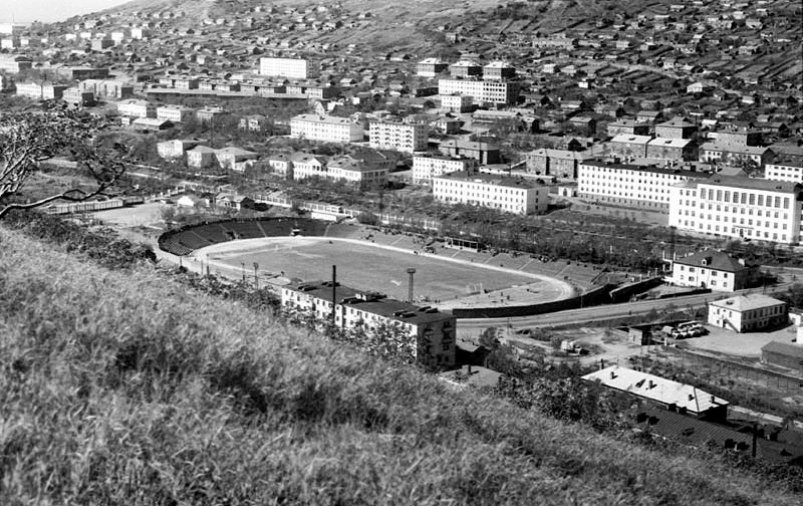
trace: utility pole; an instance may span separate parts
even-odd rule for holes
[[[256,261],[253,264],[254,269],[255,285],[255,289],[257,290],[259,289],[258,278],[258,271],[259,265]]]
[[[334,264],[332,267],[332,311],[331,315],[332,325],[335,326],[336,324],[336,306],[337,302],[336,295],[336,288],[337,284],[336,279],[336,267]]]

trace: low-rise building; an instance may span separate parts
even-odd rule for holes
[[[336,181],[345,181],[363,187],[378,187],[382,186],[387,182],[388,170],[387,166],[380,166],[367,164],[362,160],[356,159],[350,156],[341,156],[329,160],[326,166],[326,178]]]
[[[442,156],[421,155],[413,156],[412,177],[413,183],[420,184],[431,184],[433,178],[446,174],[454,172],[461,172],[472,173],[476,172],[477,160],[469,158],[454,158]]]
[[[122,116],[141,118],[156,118],[156,109],[155,105],[143,100],[126,100],[116,104],[118,113]]]
[[[182,158],[187,150],[191,149],[198,145],[198,141],[190,140],[167,140],[169,141],[157,142],[157,152],[160,157],[167,160],[171,159]]]
[[[291,137],[300,138],[323,142],[344,143],[359,142],[363,140],[364,132],[362,126],[351,119],[331,116],[322,116],[314,114],[302,114],[292,118],[290,123],[291,129]]]
[[[433,78],[445,70],[450,66],[439,58],[427,58],[417,63],[416,72],[419,77]]]
[[[332,322],[336,327],[348,331],[364,332],[368,336],[385,340],[403,354],[408,354],[424,366],[437,368],[454,366],[456,353],[456,320],[450,313],[427,307],[419,307],[411,303],[387,298],[381,294],[363,291],[330,282],[313,281],[292,284],[282,287],[282,308],[287,312],[304,318],[309,317],[320,323]]]
[[[189,108],[177,106],[161,106],[156,108],[156,118],[170,121],[174,123],[182,123],[187,121],[194,117],[194,110]]]
[[[269,157],[267,162],[276,175],[286,179],[293,179],[293,171],[294,165],[291,157],[283,153],[277,153]]]
[[[130,98],[133,94],[133,85],[124,82],[109,80],[97,80],[92,79],[79,82],[78,87],[84,91],[89,91],[93,93],[97,99],[107,99],[118,100]]]
[[[450,75],[453,77],[465,78],[475,76],[480,76],[482,73],[482,67],[476,62],[468,60],[461,60],[456,62],[450,66]]]
[[[548,187],[535,181],[525,179],[486,174],[473,174],[466,172],[454,172],[433,178],[433,196],[437,200],[451,204],[459,203],[491,208],[499,211],[525,215],[546,212],[548,205]]]
[[[715,301],[708,302],[708,323],[713,326],[732,330],[741,333],[775,328],[788,323],[787,303],[762,294],[746,294]]]
[[[749,269],[745,266],[743,261],[734,259],[725,253],[714,250],[705,250],[673,261],[671,282],[675,285],[682,286],[709,288],[714,291],[722,291],[731,292],[745,288],[749,275]]]
[[[77,87],[67,88],[63,93],[62,99],[69,104],[76,106],[90,106],[95,104],[95,97],[93,93],[88,91],[84,91]]]
[[[795,343],[788,343],[777,341],[772,341],[761,348],[761,361],[766,364],[783,367],[793,370],[797,373],[803,368],[803,339],[800,336]],[[798,331],[798,335],[802,334]]]
[[[526,164],[527,172],[540,175],[552,176],[564,179],[577,179],[579,164],[592,157],[581,152],[564,150],[542,148],[526,154]]]
[[[369,126],[369,131],[370,147],[374,149],[387,149],[411,153],[426,150],[428,134],[428,126],[424,123],[418,123],[399,121],[372,121]]]
[[[443,154],[455,158],[472,158],[478,161],[482,165],[491,165],[501,163],[501,153],[499,145],[492,143],[477,141],[471,141],[460,139],[450,139],[442,142],[439,146],[439,151]]]
[[[488,64],[483,67],[483,78],[487,80],[492,80],[501,81],[511,79],[516,76],[516,69],[507,62],[501,61],[495,61]]]
[[[22,71],[29,70],[32,68],[33,63],[31,59],[25,56],[12,54],[0,54],[0,71],[12,74],[16,74]]]
[[[763,168],[774,160],[774,153],[770,148],[758,146],[740,145],[725,143],[717,141],[703,143],[699,149],[699,161],[709,163],[718,163],[737,166],[745,164],[752,164],[757,167]]]
[[[655,125],[655,136],[661,138],[686,139],[691,139],[696,133],[698,129],[696,125],[691,123],[680,117],[675,117],[670,120]]]
[[[647,147],[646,158],[670,161],[696,161],[698,158],[698,149],[696,143],[692,140],[687,138],[667,137],[658,137],[647,142]]]
[[[440,95],[439,97],[441,104],[441,108],[448,110],[451,112],[455,112],[459,113],[471,111],[473,108],[473,97],[468,95],[453,94],[451,95]]]
[[[786,244],[798,244],[801,232],[801,208],[803,185],[787,182],[718,175],[705,180],[690,180],[670,188],[669,226],[673,226],[680,230],[725,237],[776,242]]]
[[[640,371],[614,365],[583,376],[583,380],[590,382],[596,382],[614,390],[632,395],[657,404],[666,409],[700,418],[723,420],[727,418],[728,401],[724,400],[692,386]]]
[[[187,159],[187,165],[193,168],[202,169],[215,166],[216,162],[216,150],[210,147],[198,145],[186,151]]]
[[[226,169],[242,172],[259,157],[258,153],[253,152],[237,147],[225,147],[215,151],[215,157],[220,167]]]
[[[614,137],[619,135],[634,136],[649,136],[650,134],[651,124],[644,122],[638,122],[632,119],[621,119],[607,125],[607,132],[609,136]]]
[[[620,134],[613,137],[608,144],[608,150],[610,155],[620,157],[624,159],[647,158],[647,148],[648,144],[653,138],[649,136]]]
[[[670,209],[671,198],[670,189],[685,181],[706,178],[707,174],[693,171],[662,168],[652,165],[648,166],[614,163],[605,161],[589,160],[578,164],[578,195],[582,198],[606,203],[647,208],[654,208],[665,211]]]

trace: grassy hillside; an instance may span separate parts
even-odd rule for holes
[[[798,504],[799,498],[774,491],[756,479],[711,462],[669,455],[602,436],[582,426],[565,425],[474,392],[455,393],[419,371],[381,362],[302,331],[287,328],[267,315],[234,303],[197,294],[146,267],[112,272],[0,227],[0,504],[486,504]]]

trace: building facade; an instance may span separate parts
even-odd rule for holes
[[[411,153],[426,150],[427,145],[428,129],[427,125],[423,123],[410,123],[398,121],[375,121],[370,123],[369,130],[370,147],[376,149],[387,149]]]
[[[515,104],[519,94],[519,83],[510,81],[479,80],[471,79],[440,79],[438,82],[438,92],[441,97],[454,94],[471,96],[475,104],[506,105],[511,105]]]
[[[156,106],[146,101],[136,100],[129,100],[117,103],[117,112],[122,116],[141,118],[156,118]]]
[[[156,108],[156,118],[170,121],[174,123],[180,123],[185,122],[193,117],[195,112],[191,109],[183,107],[171,106],[162,106]]]
[[[296,79],[305,80],[309,78],[308,63],[307,59],[289,58],[282,58],[264,57],[260,59],[260,75],[272,77],[283,77],[291,79]]]
[[[451,204],[459,203],[491,208],[504,212],[524,215],[545,212],[548,206],[548,187],[529,180],[485,174],[472,174],[465,172],[456,172],[433,178],[433,195],[436,200]]]
[[[781,164],[777,163],[775,164],[768,164],[765,169],[765,179],[777,181],[783,181],[803,184],[803,165]]]
[[[673,269],[671,281],[674,285],[705,288],[709,288],[714,291],[720,291],[731,292],[745,288],[748,279],[749,269],[741,262],[732,258],[725,253],[713,250],[706,250],[673,261]]]
[[[670,188],[687,180],[707,177],[705,173],[667,169],[651,166],[643,166],[596,161],[584,161],[578,165],[578,194],[580,198],[613,204],[617,204],[645,208],[654,208],[665,211],[670,209]]]
[[[798,244],[801,232],[801,196],[803,185],[787,182],[753,179],[742,177],[716,176],[707,180],[688,181],[670,189],[670,200],[669,225],[681,230],[711,235],[754,240],[769,241],[786,244]]]
[[[416,69],[416,74],[420,77],[433,78],[448,68],[448,64],[437,58],[426,58],[418,63]]]
[[[777,327],[788,323],[789,318],[786,303],[762,294],[748,294],[721,300],[709,302],[708,307],[708,323],[713,326],[732,330],[739,333],[748,332]]]
[[[477,160],[466,158],[455,158],[440,156],[413,156],[412,179],[415,184],[432,184],[433,178],[454,172],[476,173]]]
[[[282,287],[282,309],[300,318],[310,317],[319,324],[330,322],[340,329],[347,331],[363,332],[369,337],[386,340],[397,348],[400,353],[410,355],[419,363],[425,366],[435,368],[449,367],[455,365],[456,349],[456,320],[450,313],[427,307],[420,307],[411,303],[390,299],[381,294],[361,291],[327,281],[295,283]]]
[[[298,138],[303,138],[316,141],[326,142],[343,143],[358,142],[362,141],[364,134],[363,128],[357,123],[348,118],[344,118],[329,116],[322,116],[311,114],[302,114],[292,118],[290,123],[291,131],[291,137]]]

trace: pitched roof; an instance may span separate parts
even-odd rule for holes
[[[674,405],[680,408],[684,408],[691,413],[703,413],[713,408],[730,404],[725,400],[714,396],[695,387],[643,372],[615,365],[586,375],[582,379],[592,382],[598,381],[605,386],[629,393],[667,405]]]
[[[705,250],[682,258],[675,260],[676,264],[695,266],[703,266],[715,270],[734,273],[748,269],[739,262],[723,252],[712,250]]]

